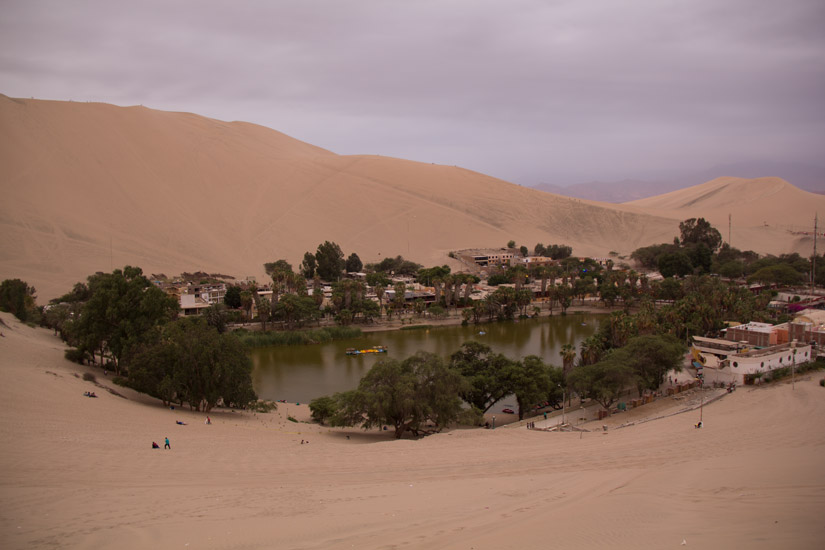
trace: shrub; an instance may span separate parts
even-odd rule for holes
[[[85,381],[96,382],[96,376],[92,373],[88,372],[84,372],[81,378]]]
[[[298,420],[291,416],[289,416],[288,415],[287,420],[295,423],[298,423]]]
[[[67,360],[80,364],[84,364],[87,357],[86,352],[82,350],[74,348],[70,348],[65,351],[64,356]]]
[[[337,340],[358,338],[363,335],[359,328],[335,326],[318,329],[299,331],[269,331],[265,332],[255,331],[250,331],[243,329],[233,332],[247,348],[252,348],[276,346],[303,345],[325,343]]]
[[[119,376],[115,376],[114,378],[113,376],[112,382],[117,385],[124,387],[128,387],[127,379],[123,377]]]
[[[820,386],[825,387],[825,378],[824,378],[820,380]]]
[[[259,400],[253,401],[249,403],[248,408],[254,412],[258,412],[267,413],[278,409],[277,403],[260,399]]]
[[[309,406],[312,419],[322,425],[336,413],[337,409],[335,400],[333,397],[325,396],[311,400]]]
[[[418,330],[427,329],[431,328],[432,325],[424,324],[418,324],[420,325],[415,325],[403,326],[398,330]]]

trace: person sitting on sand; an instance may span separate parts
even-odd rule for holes
[[[156,442],[152,442],[152,447],[153,449],[157,449],[161,448],[159,446]]]
[[[704,422],[700,421],[694,427],[698,429],[703,427],[703,423]]]
[[[186,425],[186,423],[178,420],[176,420],[176,424],[181,425]]]

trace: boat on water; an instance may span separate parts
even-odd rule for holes
[[[373,354],[378,353],[387,353],[388,349],[384,346],[372,346],[374,347],[363,349],[347,348],[345,353],[348,355]]]

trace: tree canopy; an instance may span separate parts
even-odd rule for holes
[[[191,408],[208,412],[220,402],[227,406],[244,406],[256,399],[251,380],[252,364],[241,342],[233,334],[220,334],[201,319],[187,318],[168,324],[151,343],[146,343],[135,349],[130,361],[128,380],[132,387],[161,399],[166,403],[188,403]]]
[[[321,279],[328,281],[335,281],[339,278],[345,267],[344,255],[339,245],[333,242],[326,241],[318,246],[315,256],[317,266],[316,270]]]
[[[361,380],[357,389],[314,400],[309,404],[314,418],[326,420],[333,426],[349,426],[360,425],[365,429],[385,425],[393,426],[396,439],[408,432],[417,435],[437,432],[455,421],[461,412],[461,401],[458,396],[464,383],[460,375],[448,368],[440,357],[432,353],[420,352],[400,362],[390,359],[377,362]]]
[[[152,329],[168,322],[177,316],[179,309],[178,301],[153,285],[138,267],[127,266],[122,270],[115,270],[111,274],[99,273],[88,278],[90,298],[82,307],[78,321],[74,326],[74,335],[80,347],[93,354],[98,350],[104,355],[108,354],[115,368],[119,373],[121,359],[130,347],[141,344]]]
[[[463,343],[460,349],[452,354],[450,358],[450,367],[463,376],[469,384],[461,394],[462,399],[484,412],[488,410],[497,402],[512,392],[510,370],[513,366],[513,362],[502,354],[494,353],[489,346],[473,341]]]
[[[35,313],[35,289],[20,279],[6,279],[0,285],[0,310],[10,312],[20,320],[25,322],[31,318]]]

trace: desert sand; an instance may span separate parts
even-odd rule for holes
[[[4,548],[116,548],[299,549],[442,548],[446,549],[599,548],[734,548],[822,548],[825,532],[820,512],[825,504],[825,390],[818,385],[821,372],[789,384],[741,389],[703,408],[705,428],[695,429],[696,411],[605,432],[592,423],[586,433],[549,433],[513,428],[456,430],[421,439],[396,441],[379,431],[331,430],[314,424],[287,422],[286,415],[307,419],[306,405],[284,404],[274,413],[214,411],[211,425],[204,425],[205,414],[165,408],[152,400],[114,385],[96,370],[99,386],[79,378],[85,368],[63,360],[63,344],[48,331],[22,325],[8,314],[1,314],[0,369],[2,499],[0,503],[0,545]],[[172,450],[151,449],[151,441],[162,443],[169,436]],[[84,391],[96,391],[98,399],[83,397]]]
[[[252,123],[219,121],[191,114],[105,104],[15,99],[0,95],[0,229],[0,279],[21,278],[37,289],[40,303],[65,293],[93,273],[137,264],[148,274],[203,271],[264,280],[263,263],[284,258],[297,267],[306,251],[313,251],[325,240],[337,241],[347,255],[355,251],[365,263],[400,254],[425,265],[462,266],[446,256],[450,250],[504,246],[511,239],[531,249],[536,243],[572,245],[575,255],[606,257],[610,251],[625,255],[641,246],[673,240],[684,217],[702,215],[714,221],[726,237],[728,204],[717,204],[707,190],[683,190],[684,204],[699,196],[711,196],[700,208],[687,210],[642,203],[619,205],[572,199],[526,188],[465,169],[369,155],[341,156]],[[825,196],[802,193],[787,183],[788,192],[759,196],[734,214],[733,245],[762,253],[811,252],[810,238],[790,233],[782,224],[812,224],[815,211],[825,211]],[[759,181],[744,181],[734,198],[741,201]]]

